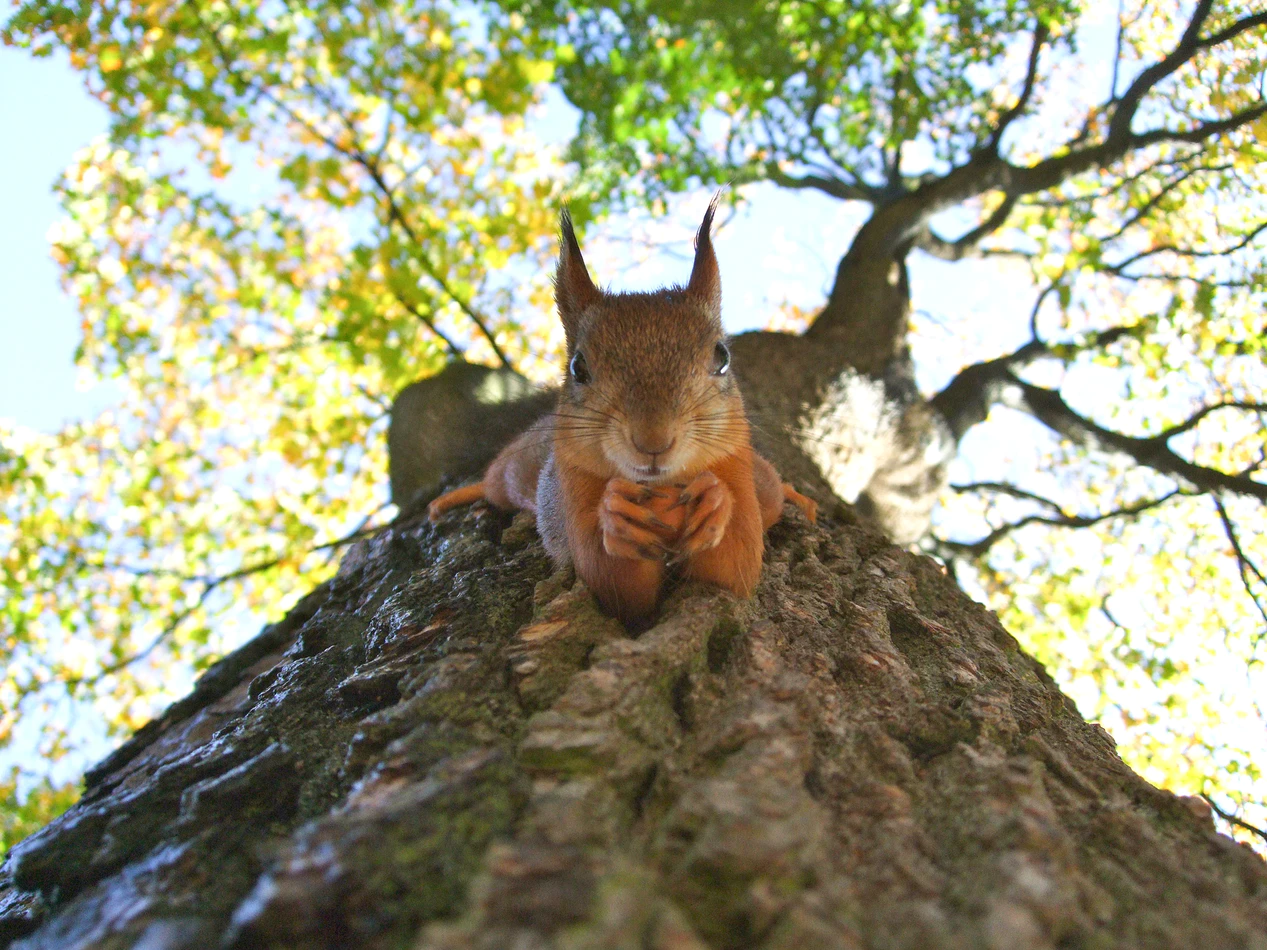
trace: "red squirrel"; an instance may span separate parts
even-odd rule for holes
[[[555,409],[514,440],[490,464],[481,482],[451,491],[434,500],[427,509],[433,522],[450,508],[483,498],[500,508],[532,511],[548,553],[560,567],[571,563],[604,610],[628,624],[644,621],[655,611],[668,574],[676,566],[683,577],[715,584],[746,598],[755,590],[762,563],[764,530],[780,518],[785,500],[792,501],[814,522],[817,505],[782,482],[772,464],[751,449],[749,428],[721,322],[720,276],[711,238],[716,198],[706,212],[696,238],[694,264],[688,283],[648,293],[604,293],[591,281],[567,210],[561,216],[560,254],[555,281],[557,303],[566,338],[568,369]]]

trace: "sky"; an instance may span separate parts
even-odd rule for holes
[[[61,291],[46,235],[60,211],[51,188],[76,151],[106,129],[106,112],[87,92],[64,58],[34,59],[24,50],[0,46],[0,129],[6,130],[0,149],[0,311],[0,416],[45,431],[55,430],[66,420],[94,414],[110,400],[108,385],[85,391],[77,387],[73,356],[79,337],[79,317],[71,300]]]
[[[0,48],[0,195],[0,418],[51,433],[68,421],[92,417],[118,396],[108,383],[82,389],[72,360],[80,332],[75,304],[61,291],[46,235],[61,213],[51,189],[76,152],[106,130],[106,115],[63,58],[34,60],[23,49]],[[764,325],[779,306],[789,302],[811,309],[823,301],[838,258],[861,221],[860,211],[808,192],[792,193],[768,186],[752,186],[741,212],[723,226],[715,241],[723,279],[725,323],[731,332]],[[1035,294],[1025,274],[993,262],[946,264],[915,255],[912,259],[912,290],[920,324],[914,342],[922,389],[936,392],[960,366],[1013,350],[1028,338],[1027,319]],[[599,282],[617,289],[645,289],[684,280],[689,272],[689,242],[709,197],[701,192],[682,201],[668,225],[647,227],[652,237],[672,231],[678,243],[634,266],[610,264],[614,258],[589,254],[590,242],[601,241],[601,222],[582,237]],[[997,477],[1006,469],[1036,470],[1038,446],[1026,433],[978,427],[963,441],[953,480],[968,481]],[[540,133],[559,142],[571,131],[566,106],[554,97]],[[1089,68],[1082,81],[1104,84],[1108,78]],[[1095,391],[1082,386],[1071,398],[1089,398]],[[958,331],[965,325],[977,330],[971,337]]]

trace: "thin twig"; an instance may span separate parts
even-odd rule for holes
[[[69,677],[61,681],[70,690],[95,686],[103,679],[143,660],[174,634],[184,622],[202,606],[213,592],[228,583],[269,570],[289,559],[285,556],[280,556],[215,577],[203,576],[194,576],[189,579],[204,586],[195,602],[171,617],[160,632],[145,647],[103,667],[90,677]],[[383,505],[363,518],[356,529],[340,538],[312,546],[299,557],[304,557],[316,552],[337,548],[378,532],[385,526],[365,527],[371,518],[387,505]]]
[[[1035,87],[1041,50],[1049,35],[1049,27],[1040,21],[1035,28],[1022,91],[1015,105],[1002,115],[991,137],[988,147],[997,154],[1002,138],[1010,124],[1022,114],[1027,107]]]
[[[1226,409],[1237,409],[1250,412],[1267,412],[1267,403],[1246,402],[1238,401],[1226,401],[1205,406],[1182,422],[1167,428],[1151,438],[1161,442],[1165,442],[1178,435],[1193,429],[1207,416],[1216,411]]]
[[[277,108],[333,151],[361,166],[377,189],[385,203],[388,221],[400,227],[417,250],[417,260],[424,271],[441,289],[474,323],[504,367],[514,369],[513,365],[496,341],[485,317],[476,310],[470,302],[456,292],[422,250],[423,244],[396,202],[393,189],[387,184],[378,161],[359,148],[344,146],[302,117],[268,88],[252,78],[243,76],[235,69],[233,59],[214,28],[205,23],[195,0],[187,0],[199,25],[209,37],[227,73],[261,98]],[[321,92],[308,84],[309,90],[326,104],[347,129],[354,140],[359,137],[359,131],[341,111],[333,106]],[[452,351],[454,344],[441,335]]]
[[[962,484],[953,484],[949,486],[955,492],[962,494],[980,491],[990,491],[1037,503],[1062,516],[1066,514],[1063,506],[1050,499],[1022,489],[1012,484],[990,481]]]
[[[465,351],[448,336],[438,329],[433,319],[424,313],[414,304],[408,300],[394,287],[389,287],[393,295],[402,306],[412,315],[421,322],[436,336],[444,343],[452,355],[459,359],[465,358]]]
[[[1087,516],[1058,515],[1053,517],[1030,515],[996,528],[975,542],[960,542],[949,540],[941,542],[951,549],[972,557],[981,557],[997,542],[1017,530],[1032,524],[1042,524],[1057,527],[1084,528],[1109,520],[1126,517],[1132,517],[1163,505],[1175,497],[1190,495],[1182,490],[1176,489],[1157,498],[1110,511]]]
[[[1222,809],[1209,795],[1202,793],[1200,796],[1218,817],[1230,824],[1256,835],[1267,841],[1267,830],[1261,829]]]
[[[1267,579],[1262,571],[1246,553],[1240,543],[1234,526],[1221,499],[1216,495],[1211,496],[1238,564],[1238,570],[1244,587],[1267,625],[1267,608],[1256,592],[1250,576],[1256,577],[1260,584],[1267,588]]]

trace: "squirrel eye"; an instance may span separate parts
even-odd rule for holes
[[[725,343],[720,342],[715,346],[714,353],[714,364],[713,373],[720,376],[726,374],[730,366],[730,352]]]
[[[577,350],[572,357],[569,367],[570,373],[577,384],[586,385],[591,381],[590,375],[586,361],[581,351]]]

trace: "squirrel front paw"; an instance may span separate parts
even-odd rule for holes
[[[734,506],[734,497],[729,487],[710,471],[705,470],[698,475],[682,490],[677,504],[685,510],[685,519],[680,540],[677,546],[678,560],[684,560],[715,547],[721,542],[731,518]]]
[[[664,561],[674,556],[675,552],[673,545],[683,526],[686,510],[672,510],[678,492],[638,484],[621,478],[613,478],[608,483],[599,505],[598,518],[606,553],[614,557],[638,560]]]

